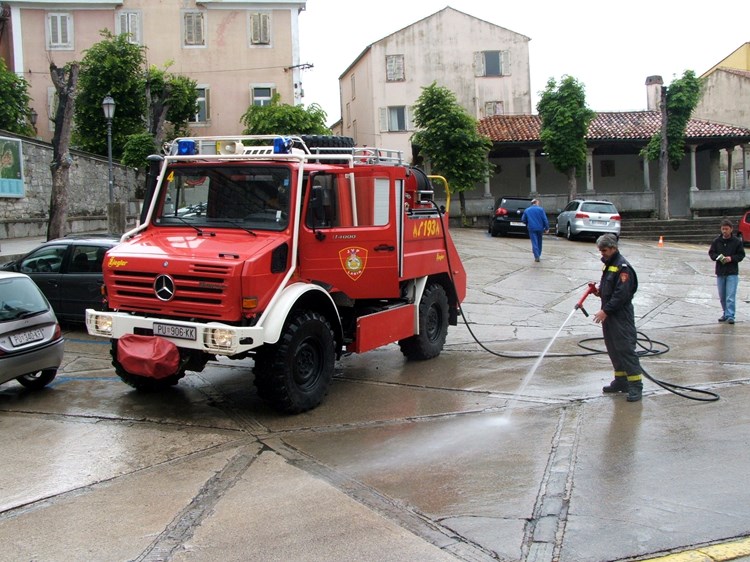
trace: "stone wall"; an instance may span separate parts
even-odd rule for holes
[[[45,142],[0,131],[0,136],[22,140],[23,169],[25,192],[23,197],[0,197],[0,239],[7,239],[46,235],[51,193],[52,179],[50,167],[53,153],[51,144]],[[71,150],[72,164],[70,168],[70,190],[68,194],[67,233],[100,231],[107,229],[107,205],[109,201],[108,174],[108,163],[106,158],[79,151]],[[128,202],[128,223],[133,225],[139,208],[135,199],[136,186],[142,181],[134,169],[114,163],[114,198],[116,202]]]

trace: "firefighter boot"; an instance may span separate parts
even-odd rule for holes
[[[602,392],[607,393],[628,392],[628,384],[626,374],[619,371],[615,373],[615,379],[607,386],[602,387]]]
[[[636,402],[642,400],[642,391],[643,387],[642,378],[640,374],[635,376],[627,376],[628,381],[627,383],[628,389],[627,402]]]

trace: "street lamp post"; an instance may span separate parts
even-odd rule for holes
[[[108,159],[108,174],[109,202],[110,204],[114,203],[113,169],[112,148],[112,120],[114,116],[116,103],[113,98],[108,94],[102,101],[102,106],[107,123],[107,137]]]

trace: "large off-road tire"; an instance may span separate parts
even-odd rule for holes
[[[329,321],[322,315],[316,312],[303,310],[293,313],[286,325],[277,344],[270,348],[270,367],[265,367],[262,360],[260,365],[261,377],[255,381],[260,394],[264,394],[277,410],[287,413],[300,413],[311,409],[319,405],[328,392],[333,377],[336,351],[335,337]]]
[[[419,306],[419,334],[410,337],[399,341],[400,350],[409,360],[424,360],[438,356],[442,350],[446,339],[449,321],[449,314],[448,299],[444,288],[436,282],[427,286],[422,296]]]
[[[356,146],[353,137],[331,135],[301,135],[300,137],[309,148],[350,148]]]
[[[146,392],[155,392],[164,390],[177,384],[179,380],[185,376],[185,368],[181,365],[177,373],[158,379],[133,374],[125,370],[117,359],[117,340],[113,340],[111,349],[112,363],[118,376],[123,382],[139,391]]]
[[[266,347],[262,347],[256,354],[254,358],[254,365],[252,371],[254,375],[254,386],[256,387],[258,395],[261,399],[267,400],[271,400],[271,390],[273,383],[272,378],[273,352],[272,348]]]
[[[46,386],[55,379],[57,373],[57,369],[46,369],[48,370],[43,370],[36,373],[32,373],[20,376],[16,380],[26,388],[33,390],[38,390]]]

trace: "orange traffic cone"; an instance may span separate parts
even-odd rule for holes
[[[664,246],[663,237],[664,236],[660,236],[658,242],[658,247],[662,247]]]

